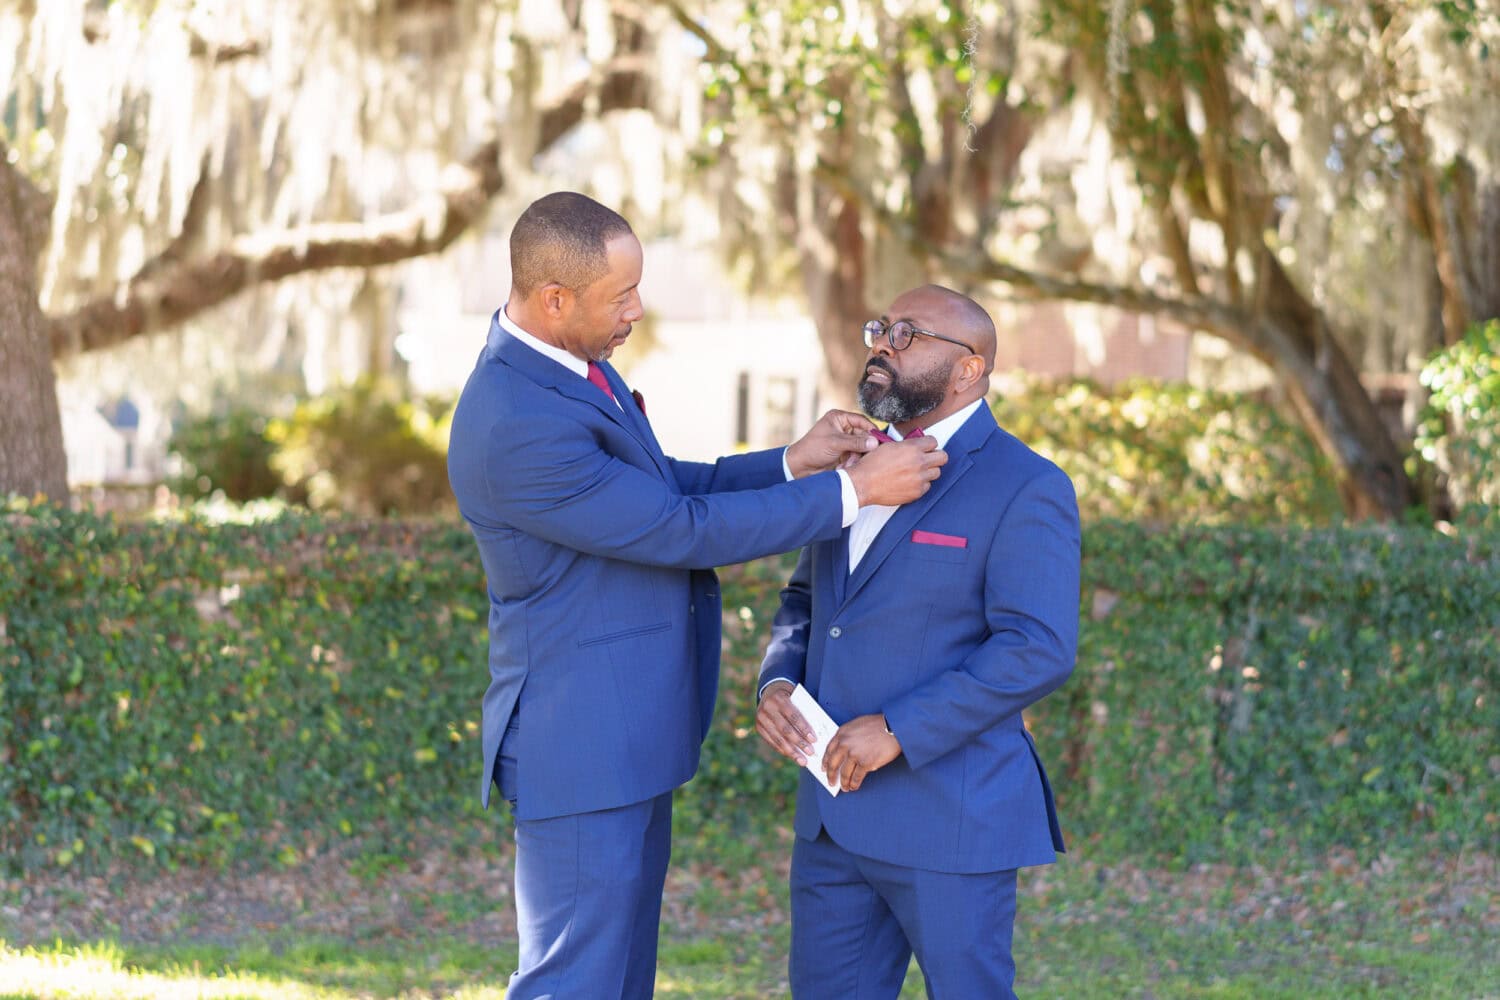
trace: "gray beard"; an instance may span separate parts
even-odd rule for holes
[[[892,382],[883,389],[862,378],[857,391],[858,400],[863,411],[872,418],[894,424],[908,422],[929,413],[941,404],[947,392],[947,373],[936,369],[922,375],[902,380],[892,375]]]

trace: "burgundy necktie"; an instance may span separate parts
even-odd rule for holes
[[[878,429],[873,429],[868,433],[882,443],[894,441],[895,439],[885,432]],[[913,429],[910,433],[904,436],[903,440],[908,440],[923,437],[925,432],[919,427]]]
[[[587,377],[589,381],[605,393],[611,400],[615,399],[613,391],[601,367],[596,363],[590,360],[587,367]]]

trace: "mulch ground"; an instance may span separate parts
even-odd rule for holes
[[[317,857],[290,867],[252,870],[149,872],[122,870],[96,875],[63,873],[0,879],[0,937],[15,945],[114,939],[128,945],[200,943],[227,946],[281,932],[301,932],[357,943],[440,935],[481,944],[515,939],[509,844],[488,852],[457,852],[433,841],[398,864],[363,874],[345,858]],[[1410,924],[1413,944],[1446,933],[1500,937],[1500,858],[1466,853],[1422,859],[1360,861],[1337,853],[1290,870],[1203,864],[1178,872],[1098,862],[1071,856],[1057,867],[1029,870],[1023,877],[1023,908],[1039,920],[1081,924],[1125,920],[1148,906],[1157,920],[1201,928],[1273,921],[1280,925],[1358,927],[1363,920],[1394,915]],[[786,920],[780,887],[785,885],[788,861],[785,852],[761,866],[728,872],[706,864],[673,864],[662,914],[670,936],[680,939],[761,932]]]

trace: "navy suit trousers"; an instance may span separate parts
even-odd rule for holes
[[[913,952],[925,977],[928,1000],[1015,1000],[1012,938],[1016,904],[1016,869],[974,874],[943,873],[897,865],[855,855],[839,846],[823,830],[815,840],[796,838],[790,880],[793,935],[789,967],[793,1000],[895,1000],[899,995]]]

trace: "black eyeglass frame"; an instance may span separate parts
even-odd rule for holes
[[[873,348],[876,340],[884,335],[892,349],[899,352],[909,348],[916,334],[940,340],[963,347],[971,354],[977,354],[973,347],[959,340],[931,331],[920,328],[909,320],[901,319],[888,323],[881,319],[872,319],[863,325],[863,340],[866,348]]]

